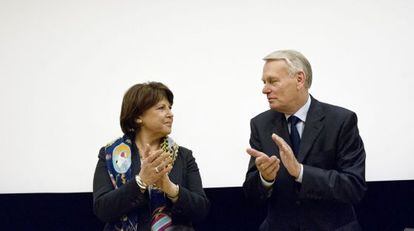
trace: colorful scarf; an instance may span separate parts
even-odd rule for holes
[[[115,190],[125,184],[133,178],[131,171],[132,157],[131,159],[132,151],[132,140],[127,136],[125,135],[105,146],[106,162],[110,178]],[[171,215],[166,205],[167,201],[163,192],[154,187],[150,186],[149,188],[150,194],[150,204],[152,216],[151,230],[156,231],[161,231],[168,230],[172,225]],[[119,221],[111,224],[113,230],[126,231],[133,231],[138,230],[138,215],[137,211],[133,211],[121,217]],[[161,148],[166,152],[170,154],[170,156],[173,160],[173,164],[177,156],[179,146],[169,137],[165,137],[161,144]]]

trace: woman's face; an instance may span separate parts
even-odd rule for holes
[[[171,131],[173,120],[173,114],[171,110],[171,106],[169,102],[165,97],[156,104],[144,112],[138,119],[142,120],[141,124],[141,128],[140,132],[144,132],[152,136],[156,136],[160,138],[165,136],[171,133]]]

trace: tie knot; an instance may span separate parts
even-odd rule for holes
[[[299,119],[299,118],[293,115],[288,118],[288,122],[294,125],[295,125],[302,120]]]

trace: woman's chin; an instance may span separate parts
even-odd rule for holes
[[[170,134],[172,130],[171,128],[167,128],[162,131],[162,132],[164,136],[166,136]]]

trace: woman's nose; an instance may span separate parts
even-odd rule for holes
[[[167,115],[169,117],[173,117],[174,116],[172,111],[173,110],[169,109]]]

